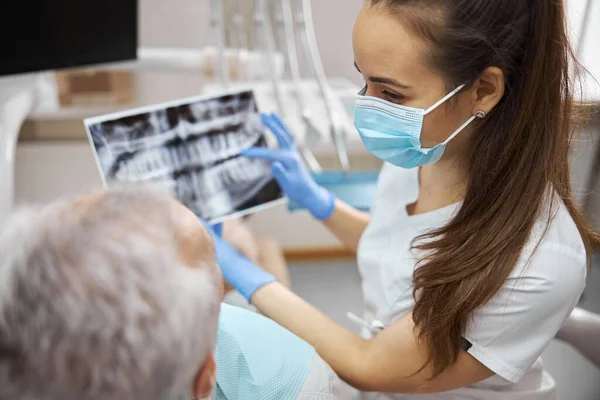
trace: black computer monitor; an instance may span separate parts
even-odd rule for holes
[[[13,0],[1,0],[0,5],[0,13],[3,21],[0,25],[0,76],[39,71],[52,70],[129,60],[137,58],[138,36],[138,7],[137,0],[35,0],[31,1]]]

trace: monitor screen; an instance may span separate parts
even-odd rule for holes
[[[60,69],[135,59],[137,55],[138,29],[138,9],[137,0],[44,0],[24,1],[4,0],[0,6],[0,14],[5,22],[0,25],[0,76],[5,75]]]

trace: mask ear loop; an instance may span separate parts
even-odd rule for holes
[[[466,86],[466,84],[462,84],[443,98],[436,103],[428,109],[424,111],[423,115],[426,115],[433,111],[445,102],[456,94]]]
[[[477,117],[474,115],[468,120],[451,135],[441,144],[446,145],[454,138],[472,123]]]
[[[475,111],[477,112],[454,133],[442,143],[445,145],[447,144],[463,130],[468,126],[476,119],[481,119],[485,118],[486,114],[485,112],[481,111]]]

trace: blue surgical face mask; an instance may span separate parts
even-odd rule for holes
[[[435,163],[440,160],[448,143],[471,123],[477,117],[473,116],[444,141],[432,148],[422,148],[421,135],[424,117],[459,92],[466,85],[461,85],[427,110],[399,105],[375,97],[365,96],[366,87],[358,94],[355,110],[355,124],[365,146],[373,155],[382,160],[397,166],[405,168],[412,168]]]

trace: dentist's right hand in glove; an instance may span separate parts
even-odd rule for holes
[[[222,238],[222,224],[211,226],[204,221],[202,221],[212,237],[215,248],[217,261],[225,280],[235,288],[250,302],[254,293],[260,288],[276,281],[276,278],[250,261],[236,250],[233,246]]]
[[[279,144],[279,149],[259,148],[252,148],[242,152],[243,156],[271,161],[273,174],[281,188],[290,200],[298,204],[309,211],[317,220],[327,220],[333,214],[335,207],[335,195],[316,183],[306,168],[295,146],[293,137],[279,117],[274,114],[262,114],[262,121],[274,134]]]

